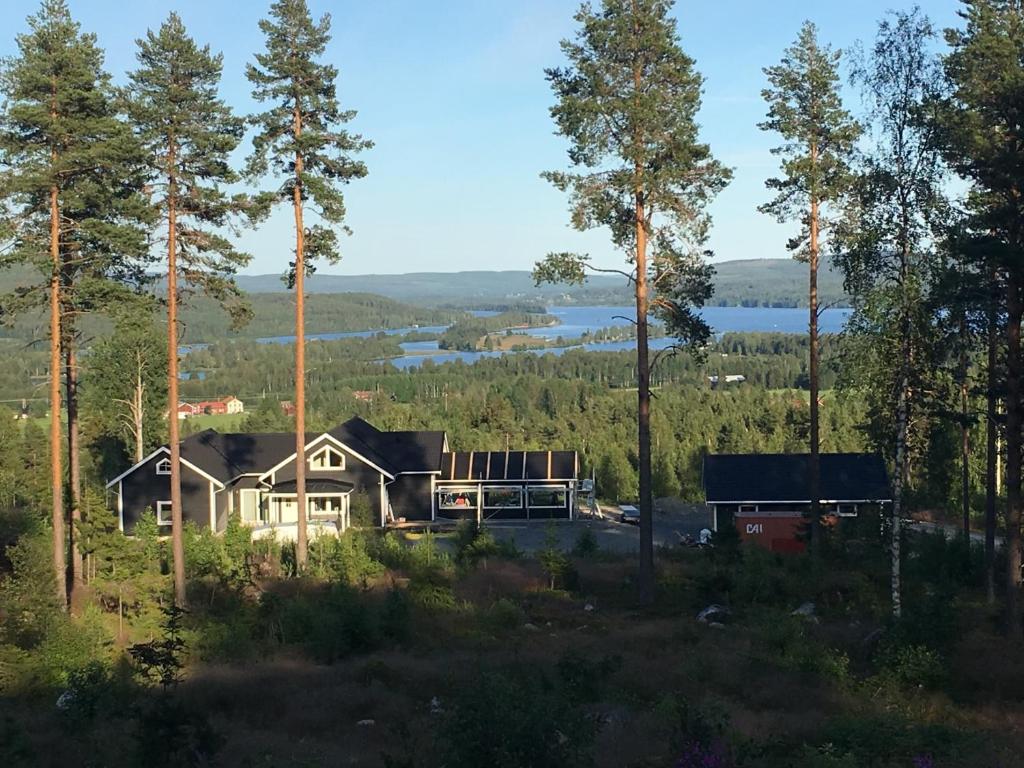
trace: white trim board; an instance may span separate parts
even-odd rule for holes
[[[332,436],[327,431],[306,444],[302,450],[305,454],[318,442],[325,439],[329,440],[343,450],[347,452],[367,465],[375,469],[382,474],[393,480],[395,479],[395,475],[385,470],[361,454]],[[292,452],[289,456],[273,467],[258,476],[261,480],[269,475],[271,475],[288,464],[296,458],[298,452]]]
[[[154,458],[162,452],[170,455],[170,449],[166,446],[162,446],[141,461],[137,463],[109,482],[105,487],[109,488],[118,483]],[[222,489],[226,487],[224,483],[210,475],[200,468],[183,457],[180,457],[181,464],[188,467],[197,473],[218,486]]]

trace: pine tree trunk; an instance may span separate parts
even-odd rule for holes
[[[992,606],[995,602],[995,547],[998,461],[997,391],[998,377],[997,367],[998,343],[997,314],[995,308],[995,297],[989,312],[988,329],[986,415],[986,489],[985,512],[985,560],[987,601]]]
[[[57,596],[60,606],[66,610],[67,604],[66,542],[63,495],[62,448],[61,435],[61,396],[60,387],[61,365],[61,306],[59,241],[60,233],[60,217],[57,186],[53,185],[50,190],[50,252],[52,263],[50,286],[50,361],[49,402],[51,415],[50,426],[50,445],[53,545],[53,562]]]
[[[187,608],[187,597],[185,571],[183,533],[183,517],[181,491],[180,435],[178,413],[178,322],[177,318],[178,308],[177,269],[177,187],[173,172],[176,156],[173,139],[169,147],[168,165],[170,172],[168,187],[168,262],[167,285],[168,317],[168,425],[171,471],[169,480],[172,512],[172,548],[174,595],[175,604],[180,608]]]
[[[811,552],[816,558],[820,552],[820,440],[819,417],[819,351],[818,328],[818,289],[817,285],[819,254],[819,204],[817,198],[812,198],[810,216],[809,293],[809,375],[810,401],[810,437],[808,471],[808,483],[810,503],[810,518]],[[813,148],[812,153],[813,162],[816,162],[817,152]]]
[[[970,527],[970,436],[968,420],[969,412],[968,372],[966,316],[962,314],[960,320],[960,337],[961,349],[959,365],[961,409],[961,497],[963,534],[968,545],[967,551],[969,557]]]
[[[1020,639],[1022,635],[1019,596],[1021,581],[1021,462],[1022,394],[1021,325],[1022,317],[1020,277],[1016,269],[1010,269],[1007,281],[1007,364],[1006,387],[1006,483],[1007,505],[1006,521],[1007,581],[1007,633],[1011,638]]]
[[[79,535],[78,527],[81,523],[81,477],[79,423],[77,391],[78,381],[77,363],[73,333],[66,333],[65,370],[69,480],[68,486],[69,494],[71,525],[69,531],[69,539],[71,570],[71,590],[70,603],[73,609],[78,611],[83,583],[83,561],[78,539]]]
[[[649,604],[655,599],[655,585],[653,550],[653,500],[651,460],[650,405],[650,372],[648,338],[648,292],[646,258],[647,235],[643,191],[638,189],[635,198],[636,230],[636,320],[637,344],[639,505],[640,509],[640,542],[639,597],[642,603]]]
[[[303,158],[297,152],[295,162],[295,184],[293,190],[293,203],[296,231],[295,288],[296,301],[295,324],[295,374],[296,500],[297,515],[296,568],[300,575],[305,569],[308,556],[308,539],[306,515],[305,465],[305,355],[304,322],[304,281],[305,271],[302,184]],[[294,134],[297,140],[301,135],[302,129],[301,115],[297,103],[294,112]]]

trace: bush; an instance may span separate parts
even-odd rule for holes
[[[879,676],[882,680],[904,687],[918,687],[928,689],[940,689],[944,684],[948,677],[943,659],[937,652],[923,645],[901,645],[889,644],[882,647],[879,654],[880,671]]]
[[[460,522],[456,529],[454,541],[457,562],[467,565],[475,565],[481,560],[493,557],[508,559],[516,559],[521,555],[512,541],[498,541],[491,532],[479,526],[475,520],[466,520]]]
[[[506,598],[499,598],[484,612],[483,617],[486,625],[496,631],[516,629],[525,623],[526,617],[525,613],[521,607],[513,601]]]
[[[355,492],[350,494],[349,509],[350,525],[356,528],[365,528],[375,529],[380,524],[374,511],[373,503],[368,493],[364,492]]]
[[[587,559],[594,557],[600,552],[600,548],[596,536],[588,526],[581,529],[575,540],[572,550],[573,555],[580,558]]]
[[[501,671],[484,671],[472,681],[457,690],[439,728],[441,763],[451,768],[519,768],[524,765],[533,768],[570,768],[589,764],[591,744],[596,733],[596,723],[569,699],[561,688],[532,670]]]

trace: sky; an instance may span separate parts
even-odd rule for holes
[[[548,111],[554,101],[542,70],[562,63],[559,40],[573,35],[577,0],[374,0],[308,0],[314,14],[331,13],[333,38],[325,57],[340,70],[339,93],[343,106],[359,112],[349,128],[376,143],[363,157],[370,175],[346,186],[347,223],[354,233],[342,239],[342,262],[319,270],[337,274],[395,273],[487,269],[529,269],[550,250],[588,252],[596,263],[610,266],[621,262],[601,230],[579,234],[568,225],[567,198],[540,178],[541,171],[567,168],[567,141],[556,134]],[[714,222],[709,244],[715,260],[787,257],[785,243],[795,227],[776,223],[756,208],[770,197],[763,182],[778,170],[770,149],[778,139],[756,128],[765,114],[763,68],[777,62],[807,17],[819,25],[821,39],[842,50],[873,38],[878,20],[891,8],[911,8],[914,0],[823,0],[817,4],[794,0],[677,0],[675,11],[682,45],[705,78],[700,134],[720,161],[734,170],[733,182],[710,207]],[[259,110],[244,76],[245,65],[264,43],[257,25],[271,0],[67,0],[84,31],[95,32],[106,52],[106,67],[119,83],[135,64],[135,41],[176,10],[192,36],[224,54],[223,98],[243,115]],[[253,256],[246,274],[281,273],[292,254],[292,212],[280,209],[256,230],[243,233],[238,243]],[[0,5],[0,57],[16,53],[15,35],[26,29],[25,18],[39,6],[34,0],[1,0]],[[920,0],[919,4],[940,28],[955,24],[958,0]],[[857,94],[847,91],[848,107],[860,111]]]

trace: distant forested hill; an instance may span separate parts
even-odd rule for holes
[[[382,295],[400,301],[423,305],[468,308],[500,303],[597,304],[628,304],[632,298],[623,278],[604,275],[591,276],[583,286],[573,286],[564,284],[535,286],[529,271],[487,271],[412,273],[397,275],[333,275],[318,273],[307,281],[311,293],[365,292]],[[777,306],[788,307],[805,306],[807,302],[807,266],[790,259],[749,259],[716,263],[715,294],[710,303],[714,305]],[[826,267],[819,274],[819,289],[823,303],[845,302],[841,276]],[[241,276],[238,283],[249,293],[273,292],[282,289],[278,275]]]

